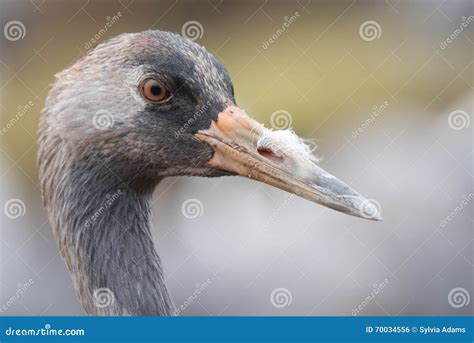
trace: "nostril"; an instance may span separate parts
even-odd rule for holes
[[[267,147],[261,147],[257,149],[257,150],[259,154],[267,159],[268,159],[275,162],[279,162],[283,159],[282,157],[275,154],[273,150]]]
[[[272,150],[268,148],[258,148],[258,153],[261,155],[265,157],[274,155]]]

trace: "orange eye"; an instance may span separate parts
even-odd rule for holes
[[[147,78],[142,81],[140,85],[140,89],[142,94],[148,101],[156,103],[163,102],[169,99],[171,95],[165,86],[159,81],[155,79],[151,78]]]

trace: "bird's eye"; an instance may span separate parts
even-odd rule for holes
[[[151,102],[158,103],[163,102],[169,99],[171,95],[167,88],[159,81],[155,79],[151,78],[147,78],[142,81],[140,85],[140,89],[141,93],[147,100]]]

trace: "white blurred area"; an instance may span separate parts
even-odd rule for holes
[[[206,30],[202,43],[222,60],[232,75],[239,105],[255,118],[269,125],[271,113],[282,108],[290,112],[296,133],[318,141],[322,166],[366,197],[378,201],[384,221],[374,222],[344,215],[260,183],[238,177],[208,178],[185,177],[165,179],[154,193],[153,222],[156,245],[163,262],[171,294],[182,315],[354,315],[473,315],[474,288],[473,201],[456,210],[473,191],[473,78],[472,25],[442,52],[438,45],[454,31],[462,17],[474,14],[471,2],[430,1],[395,5],[395,11],[385,2],[312,2],[303,8],[295,2],[269,2],[247,21],[253,10],[234,2],[225,2],[218,13],[188,2],[181,3],[154,27],[179,32],[183,22],[192,19],[201,20]],[[36,157],[35,134],[40,110],[53,74],[77,58],[82,42],[87,41],[99,28],[82,12],[70,24],[66,22],[80,2],[72,2],[70,14],[64,6],[44,6],[46,19],[58,11],[66,13],[55,22],[38,21],[27,4],[10,3],[11,11],[2,13],[2,19],[23,18],[28,28],[27,42],[38,50],[50,35],[56,37],[41,53],[47,64],[25,45],[2,42],[2,81],[11,80],[2,87],[2,127],[9,121],[17,106],[34,99],[34,107],[9,133],[0,137],[0,206],[12,199],[21,199],[25,203],[24,215],[12,220],[2,212],[0,232],[0,307],[8,305],[0,315],[84,315],[42,209],[35,164]],[[127,12],[108,35],[148,28],[156,21],[156,14],[148,8],[148,2],[135,2],[132,15]],[[303,14],[276,43],[263,52],[260,46],[279,26],[283,16],[298,10]],[[360,23],[370,20],[377,20],[383,29],[379,41],[365,42],[357,35]],[[197,199],[202,205],[202,214],[193,220],[182,215],[182,204],[189,199]],[[87,8],[99,22],[118,9],[93,3]],[[460,307],[452,306],[451,290],[462,287],[470,297],[470,303]],[[465,111],[468,124],[457,130],[450,126],[450,113]],[[373,106],[389,103],[354,139],[353,133],[372,116]],[[38,97],[24,91],[24,85],[14,76],[16,71]],[[281,307],[272,296],[277,289],[284,289]],[[30,278],[34,283],[16,296]],[[33,53],[32,63],[18,71]],[[303,55],[302,51],[316,40],[315,46]],[[448,216],[453,218],[442,226]]]

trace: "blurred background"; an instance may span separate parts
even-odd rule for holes
[[[170,178],[161,183],[154,194],[153,224],[156,243],[166,271],[166,279],[175,303],[184,315],[472,315],[474,249],[473,244],[473,162],[472,147],[474,6],[472,1],[240,1],[220,0],[198,1],[89,1],[1,0],[0,73],[1,82],[0,181],[1,228],[0,235],[0,315],[84,315],[51,232],[41,200],[37,177],[36,156],[37,124],[53,75],[71,64],[93,46],[119,33],[156,29],[181,33],[209,49],[228,69],[233,79],[238,104],[256,119],[275,129],[292,127],[300,135],[317,143],[322,166],[370,199],[381,209],[384,222],[373,222],[345,215],[244,178]],[[197,212],[185,213],[190,199],[196,204]]]

